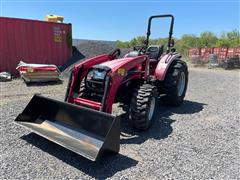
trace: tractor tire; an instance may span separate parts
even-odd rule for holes
[[[225,62],[223,63],[223,67],[225,70],[229,70],[234,68],[234,64],[229,62]]]
[[[132,97],[131,100],[129,111],[129,119],[131,126],[135,129],[144,131],[148,129],[153,123],[154,119],[154,115],[157,104],[157,89],[156,87],[149,84],[144,84],[134,89],[134,92]]]
[[[166,96],[163,96],[162,100],[164,104],[166,104],[172,106],[179,106],[183,101],[186,93],[188,81],[188,69],[186,63],[180,60],[176,60],[169,68],[166,75],[164,82],[164,87]]]

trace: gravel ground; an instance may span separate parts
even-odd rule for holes
[[[101,179],[109,178],[116,179],[230,179],[240,179],[240,143],[240,118],[239,114],[240,100],[240,90],[239,83],[240,75],[239,71],[226,71],[217,69],[211,70],[202,68],[198,69],[194,68],[190,68],[190,77],[188,90],[185,103],[180,107],[172,108],[160,106],[156,116],[157,120],[153,127],[146,133],[135,132],[128,127],[124,113],[121,115],[122,121],[121,149],[119,155],[108,157],[97,162],[91,162],[74,153],[63,148],[39,136],[34,134],[23,128],[14,124],[13,121],[18,114],[22,111],[34,93],[42,93],[43,95],[63,100],[66,84],[66,80],[61,84],[53,84],[46,86],[32,86],[28,87],[20,80],[13,80],[12,82],[0,83],[1,90],[0,99],[1,114],[0,129],[0,179],[90,179],[94,178]],[[114,107],[114,113],[119,114],[122,112],[118,109]]]

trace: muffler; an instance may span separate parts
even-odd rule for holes
[[[37,134],[66,148],[91,160],[95,161],[104,154],[113,153],[118,153],[120,144],[120,119],[109,114],[102,112],[79,106],[72,104],[51,99],[37,95],[34,96],[24,110],[15,120],[16,123],[30,129]]]

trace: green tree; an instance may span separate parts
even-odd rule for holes
[[[201,33],[200,37],[199,41],[200,39],[200,46],[203,47],[210,47],[208,48],[213,47],[215,46],[218,39],[216,35],[214,33],[210,32],[205,32]]]
[[[221,34],[217,41],[215,45],[215,47],[230,47],[230,45],[231,45],[229,41],[226,33],[225,32],[221,33]]]
[[[183,35],[180,39],[176,39],[175,47],[179,53],[180,52],[183,56],[188,56],[188,49],[191,48],[199,48],[210,47],[208,48],[215,47],[240,47],[240,34],[239,30],[232,30],[234,31],[227,32],[223,32],[220,36],[216,36],[214,33],[210,32],[205,32],[201,33],[200,37],[195,36],[197,35],[191,34],[187,34]],[[144,39],[145,41],[145,36],[139,36],[135,38],[134,38],[129,41],[124,42],[120,41],[116,41],[116,47],[121,48],[130,48],[134,46],[143,44]],[[168,39],[169,38],[159,38],[155,39],[151,39],[149,40],[149,44],[151,44],[164,45],[164,46],[166,50]]]
[[[117,40],[115,45],[117,49],[118,48],[129,48],[130,47],[130,43],[128,42],[123,42],[119,40]]]
[[[129,44],[131,48],[132,47],[133,47],[137,45],[137,43],[138,43],[136,38],[132,38],[134,39],[130,40]]]
[[[191,48],[196,48],[200,46],[199,43],[199,38],[192,34],[186,34],[182,36],[181,39],[177,40],[176,43],[175,47],[178,51],[179,52],[185,56],[188,54],[188,49]]]
[[[238,30],[234,30],[232,31],[227,33],[226,35],[231,47],[235,47],[240,46],[240,34]]]
[[[138,36],[137,38],[136,36],[137,44],[138,45],[144,44],[142,43],[145,41],[146,37],[144,36]]]

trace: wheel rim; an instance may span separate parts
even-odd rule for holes
[[[182,71],[178,82],[177,88],[178,90],[178,96],[182,96],[185,88],[185,73],[183,72]]]
[[[148,118],[150,122],[151,121],[154,113],[156,101],[155,97],[153,97],[150,104],[150,109],[148,114]]]

